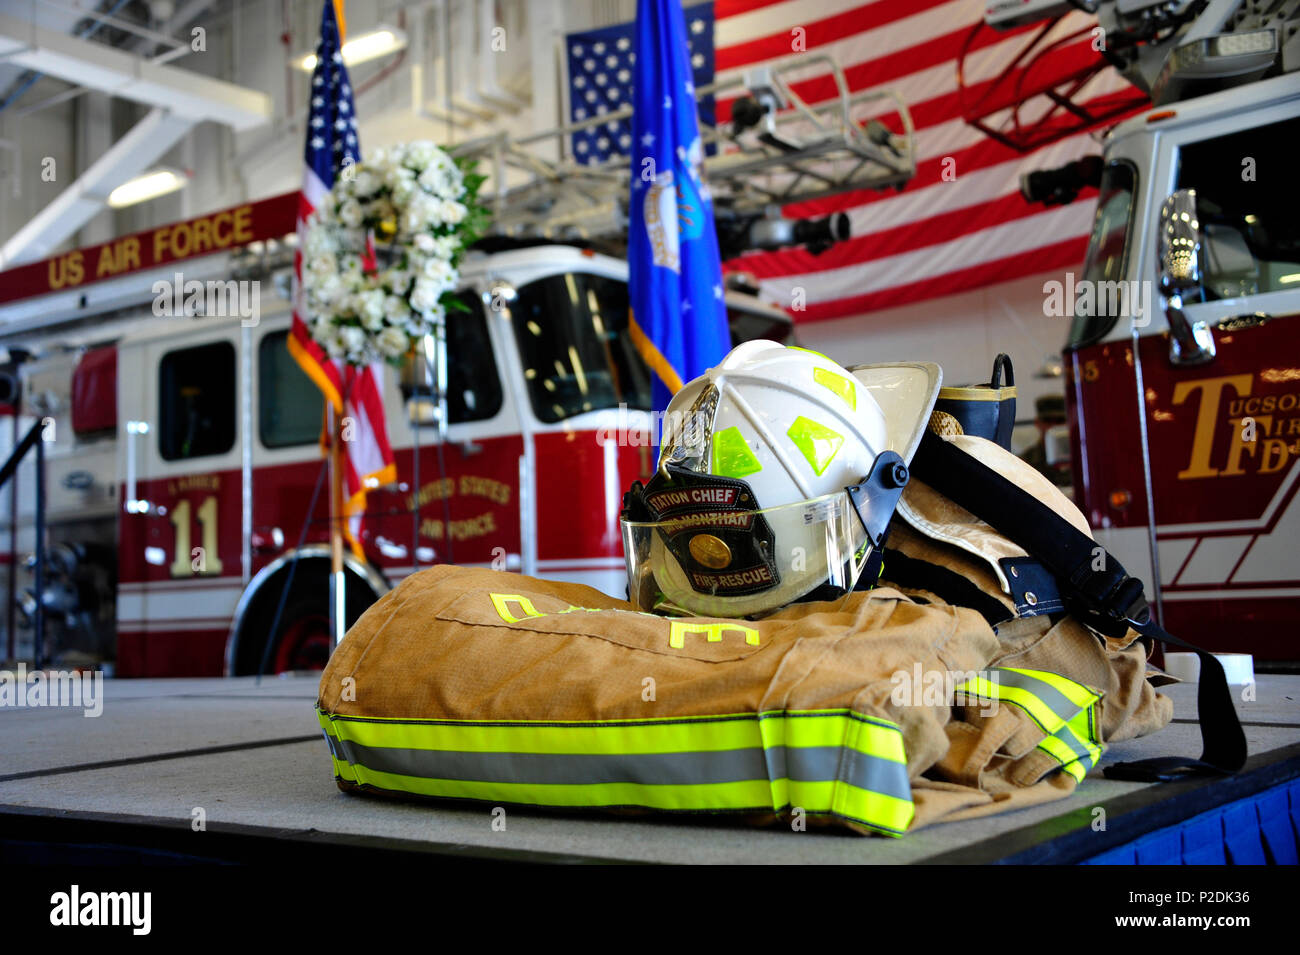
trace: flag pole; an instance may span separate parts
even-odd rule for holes
[[[330,437],[329,448],[330,494],[330,544],[331,566],[329,593],[330,613],[330,643],[331,655],[343,638],[346,626],[345,607],[344,554],[343,522],[346,518],[343,506],[343,463],[341,459],[342,445],[342,417],[336,412],[332,402],[326,401]]]

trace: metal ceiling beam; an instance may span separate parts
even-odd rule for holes
[[[153,63],[132,54],[98,43],[71,37],[12,16],[0,15],[0,56],[6,63],[34,70],[113,95],[171,110],[196,122],[210,119],[241,131],[264,124],[272,117],[272,100],[266,94],[175,67]]]
[[[157,160],[194,127],[196,121],[189,117],[179,117],[162,109],[154,109],[87,169],[80,177],[48,204],[31,220],[8,240],[0,251],[0,270],[45,258],[105,207],[109,193]]]

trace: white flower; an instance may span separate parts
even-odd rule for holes
[[[437,304],[438,300],[444,289],[435,283],[423,278],[416,280],[409,299],[412,308],[422,312],[430,310]]]
[[[405,353],[409,347],[409,341],[406,333],[400,328],[388,326],[377,336],[376,343],[381,353],[386,357],[396,357]]]
[[[442,221],[434,219],[439,210],[439,203],[429,195],[417,192],[412,196],[407,204],[401,225],[407,232],[412,234],[424,231],[431,225],[439,225]]]
[[[454,160],[430,141],[421,141],[375,150],[365,163],[341,178],[309,219],[303,243],[302,289],[305,314],[313,336],[331,357],[356,365],[405,354],[413,337],[431,333],[434,319],[443,317],[442,296],[456,287],[460,275],[452,263],[464,246],[459,227],[469,214],[464,198],[464,176]],[[389,267],[366,275],[360,254],[366,223],[394,223],[397,229]],[[385,229],[380,238],[391,238]]]
[[[424,260],[419,272],[419,276],[436,284],[443,289],[449,288],[455,283],[457,275],[448,262],[442,259],[430,257]]]
[[[353,191],[359,196],[371,196],[380,186],[382,181],[368,168],[361,168],[355,175],[353,186]]]
[[[415,194],[416,188],[412,180],[406,179],[400,179],[396,184],[390,187],[392,191],[391,194],[392,201],[399,207],[409,203],[411,197]]]
[[[364,350],[366,343],[366,336],[363,330],[355,326],[340,326],[338,333],[338,338],[343,348],[350,353],[358,353]]]
[[[304,255],[310,259],[320,255],[331,254],[336,251],[336,245],[331,230],[316,220],[315,213],[309,221],[308,231],[304,241]]]
[[[459,199],[464,190],[463,176],[459,168],[444,156],[442,161],[431,166],[420,174],[418,181],[420,185],[435,197],[442,200]]]
[[[351,228],[356,228],[361,225],[363,218],[362,210],[360,204],[354,199],[348,199],[342,205],[339,210],[338,217],[343,224]]]
[[[465,217],[467,213],[466,207],[458,201],[444,200],[439,207],[439,215],[443,222],[453,225],[459,224]]]
[[[443,259],[450,260],[454,255],[458,249],[461,240],[454,236],[445,236],[434,239],[433,255]]]
[[[423,336],[432,333],[434,321],[441,318],[444,314],[444,310],[441,304],[436,304],[430,309],[420,312],[411,312],[403,325],[404,329],[413,337]]]
[[[354,253],[345,255],[341,258],[339,263],[341,267],[342,276],[345,281],[351,283],[356,283],[361,277],[363,264],[360,256]]]
[[[313,296],[325,302],[330,302],[340,295],[343,289],[343,285],[337,273],[332,273],[315,278],[313,288]]]
[[[316,336],[317,340],[325,349],[330,358],[343,358],[346,352],[346,347],[338,329],[329,328],[321,335]]]
[[[409,272],[405,270],[395,268],[388,271],[387,276],[387,284],[390,292],[396,294],[405,295],[411,280],[411,276]]]
[[[450,196],[452,186],[450,176],[445,170],[432,165],[418,176],[419,185],[429,192],[439,198],[446,198]]]
[[[326,252],[322,252],[312,256],[308,264],[309,271],[320,277],[332,275],[337,271],[337,261],[335,256]]]
[[[384,326],[385,308],[385,297],[383,292],[380,288],[356,294],[354,308],[366,329],[373,332],[377,331]]]
[[[391,295],[384,299],[384,314],[389,321],[400,325],[409,318],[411,311],[405,298],[395,295]]]
[[[384,177],[385,183],[390,189],[394,189],[400,184],[414,185],[417,175],[410,169],[400,164],[388,165],[384,170]]]
[[[445,259],[434,256],[413,257],[412,262],[413,269],[425,278],[441,278],[449,273],[451,267]]]
[[[405,159],[406,164],[422,170],[435,161],[437,156],[441,155],[441,151],[431,141],[418,141],[407,144]]]

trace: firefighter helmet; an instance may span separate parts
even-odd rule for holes
[[[938,390],[940,370],[933,364],[874,365],[850,370],[817,353],[764,340],[740,344],[720,363],[676,393],[665,415],[663,445],[655,475],[644,487],[638,481],[625,497],[622,523],[629,578],[629,598],[642,609],[726,617],[750,616],[769,612],[801,598],[831,597],[851,591],[879,546],[906,479],[906,464],[920,439]]]

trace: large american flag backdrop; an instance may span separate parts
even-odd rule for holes
[[[1058,165],[1100,149],[1088,133],[1078,133],[1024,155],[996,142],[963,121],[957,81],[957,60],[971,30],[983,20],[984,0],[715,0],[685,7],[695,67],[713,66],[718,81],[742,76],[746,69],[797,56],[796,39],[807,52],[829,54],[841,66],[853,91],[890,87],[902,94],[916,124],[917,174],[902,192],[857,192],[787,207],[784,214],[803,218],[843,211],[850,217],[852,238],[817,256],[800,249],[748,254],[723,264],[725,269],[751,272],[759,280],[763,297],[785,308],[803,299],[807,307],[792,312],[798,323],[845,318],[1033,275],[1078,267],[1082,263],[1094,208],[1088,191],[1073,205],[1047,209],[1024,201],[1018,189],[1021,172]],[[608,90],[625,76],[619,26],[566,37],[570,119],[584,118],[604,103],[610,108],[627,102],[623,91],[611,96]],[[982,30],[966,60],[967,82],[975,94],[1018,54],[1038,24],[1005,33]],[[575,157],[582,161],[623,152],[622,130],[600,128],[574,137]],[[815,64],[795,74],[794,90],[808,102],[826,101],[836,94],[825,67]],[[1085,86],[1076,99],[1096,103],[1133,92],[1124,79],[1108,68]],[[1087,34],[1053,54],[1072,65],[1100,58]],[[891,105],[856,107],[853,118],[861,123],[874,116],[899,133],[903,128]],[[1049,39],[1096,25],[1093,17],[1073,12],[1052,32]],[[721,123],[730,119],[734,93],[710,103]],[[713,37],[712,62],[699,47]],[[710,77],[697,73],[697,86]]]

